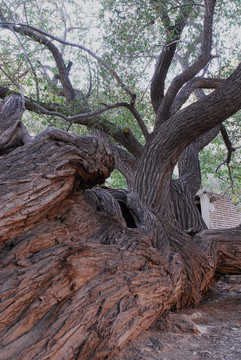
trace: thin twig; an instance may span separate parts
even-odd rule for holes
[[[24,99],[24,95],[23,91],[21,87],[18,83],[17,84],[13,78],[12,80],[12,77],[6,73],[4,69],[0,66],[1,71],[5,74],[5,75],[11,82],[12,83],[17,87],[22,98]]]

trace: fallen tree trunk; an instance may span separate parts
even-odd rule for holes
[[[125,190],[109,190],[93,187],[103,181],[113,169],[113,157],[106,143],[93,137],[77,138],[54,128],[8,153],[2,155],[0,180],[1,198],[0,223],[1,235],[0,274],[0,352],[2,360],[27,359],[71,359],[92,360],[111,359],[122,348],[168,310],[197,305],[201,299],[203,293],[221,274],[241,274],[241,228],[224,231],[203,231],[192,238],[175,228],[164,219],[160,220],[142,204],[136,193]]]

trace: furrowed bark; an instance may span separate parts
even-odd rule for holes
[[[135,173],[137,168],[138,160],[138,159],[133,157],[129,154],[123,149],[113,144],[111,144],[111,148],[113,152],[115,160],[115,167],[120,171],[127,181],[128,189],[132,190],[134,188],[135,178]]]
[[[1,356],[2,360],[27,359],[91,359],[95,360],[110,359],[129,341],[146,329],[162,314],[172,308],[198,304],[205,290],[213,280],[215,273],[220,271],[223,256],[218,256],[219,236],[205,243],[207,253],[189,237],[169,228],[169,236],[165,235],[169,225],[162,225],[139,201],[135,194],[128,192],[116,193],[112,195],[103,189],[93,189],[67,198],[54,208],[42,222],[20,235],[5,242],[1,254],[0,268],[1,274],[1,320],[0,324],[1,346]],[[121,209],[116,199],[125,201],[127,209],[130,204],[135,211],[135,218],[140,219],[135,228],[129,228],[125,220],[121,215]],[[241,243],[232,242],[232,253],[241,253]],[[235,274],[240,271],[240,258],[235,266]],[[228,269],[225,264],[225,273],[233,272],[234,264]],[[241,234],[237,229],[237,237]],[[223,236],[222,243],[226,240]]]
[[[157,125],[170,118],[170,110],[174,100],[182,86],[192,79],[195,76],[205,67],[212,58],[211,54],[212,44],[212,33],[213,17],[216,0],[206,0],[205,5],[206,9],[204,17],[204,21],[203,28],[204,26],[203,34],[203,38],[201,48],[201,53],[197,60],[180,74],[173,79],[161,103],[157,113],[156,124]]]
[[[188,186],[185,181],[173,180],[171,184],[171,202],[174,214],[173,218],[173,222],[179,227],[187,233],[193,235],[198,232],[202,230],[207,228],[205,223],[196,205],[194,196],[191,192]]]
[[[187,147],[181,155],[178,161],[179,179],[177,180],[181,183],[184,183],[188,188],[192,196],[196,196],[195,195],[200,188],[201,184],[201,172],[199,160],[197,147],[195,143],[196,142],[194,142]]]
[[[184,7],[185,10],[183,10],[178,19],[173,26],[169,17],[165,14],[161,17],[164,25],[166,29],[167,37],[167,43],[160,55],[157,62],[154,74],[152,79],[151,86],[151,99],[153,108],[156,114],[164,97],[164,92],[165,82],[168,71],[171,64],[176,50],[177,42],[180,38],[183,30],[186,24],[187,19],[190,14],[192,10],[192,2],[190,2],[188,7]]]
[[[21,232],[22,228],[26,229],[46,215],[50,209],[58,204],[64,198],[75,189],[84,189],[104,182],[114,168],[114,163],[112,154],[107,145],[97,138],[89,137],[77,138],[71,135],[56,129],[50,129],[38,136],[27,145],[19,148],[7,155],[2,155],[0,168],[1,196],[0,214],[1,221],[0,232],[1,242],[7,238],[15,236]]]
[[[186,148],[179,158],[178,161],[179,178],[171,181],[171,199],[173,206],[173,210],[177,224],[189,234],[194,234],[206,228],[206,225],[195,203],[195,196],[201,185],[201,173],[199,159],[199,151],[211,141],[218,133],[221,125],[220,124],[198,138]]]
[[[241,234],[241,229],[234,230],[232,245],[226,241],[226,233],[201,233],[192,238],[175,228],[164,218],[157,218],[140,200],[135,192],[124,190],[107,190],[92,187],[107,178],[114,166],[112,153],[104,141],[93,137],[82,138],[54,129],[50,129],[26,144],[19,146],[7,154],[1,156],[0,182],[1,197],[0,224],[1,234],[0,273],[0,340],[0,352],[2,360],[42,360],[47,359],[78,360],[101,360],[113,358],[126,344],[137,336],[168,310],[197,305],[202,298],[202,294],[214,280],[215,274],[241,272],[239,255],[236,262],[235,255],[241,253],[241,242],[236,240]]]
[[[137,171],[135,189],[144,203],[148,206],[158,215],[158,213],[171,216],[171,212],[166,204],[170,204],[170,187],[171,179],[174,167],[185,148],[203,134],[220,124],[225,120],[236,112],[241,108],[241,95],[240,91],[241,83],[241,65],[239,65],[233,74],[221,85],[209,95],[179,111],[168,120],[156,127],[154,131],[149,138],[144,150],[144,153]],[[155,162],[156,166],[152,167]]]
[[[231,229],[223,230],[206,230],[196,235],[194,239],[196,244],[209,256],[211,261],[215,262],[215,275],[218,276],[233,275],[240,274],[241,270],[241,224],[239,227]],[[213,244],[216,247],[212,248]]]
[[[186,83],[179,92],[175,98],[173,102],[170,110],[170,114],[171,116],[175,114],[185,103],[193,92],[198,89],[215,89],[221,85],[225,80],[223,79],[209,78],[211,79],[200,77],[194,77],[194,78]]]
[[[2,131],[0,137],[1,149],[0,178],[0,192],[1,196],[0,215],[1,222],[0,229],[0,244],[5,239],[18,235],[23,230],[31,226],[43,216],[55,205],[75,189],[85,189],[104,182],[114,168],[114,161],[112,153],[107,143],[100,139],[92,137],[77,137],[54,128],[50,128],[33,139],[24,144],[25,129],[20,121],[24,107],[23,100],[17,96],[11,96],[1,103],[0,114],[0,125]]]

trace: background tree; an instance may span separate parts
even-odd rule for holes
[[[4,100],[1,105],[1,209],[0,213],[2,310],[3,314],[1,333],[3,358],[66,359],[105,359],[113,357],[123,346],[170,308],[194,305],[200,301],[203,292],[219,275],[240,273],[240,228],[224,231],[207,231],[193,199],[201,184],[199,153],[220,131],[228,149],[228,166],[233,152],[233,146],[222,123],[241,109],[240,81],[241,68],[234,56],[232,65],[237,67],[227,80],[220,71],[217,75],[212,62],[217,61],[219,43],[215,41],[215,24],[219,24],[220,9],[225,9],[225,19],[235,12],[236,3],[226,2],[206,1],[201,4],[184,0],[179,2],[144,2],[106,1],[95,3],[100,19],[83,19],[81,6],[73,1],[54,2],[2,2],[0,15],[3,40],[1,67],[3,82],[0,88],[0,95]],[[24,108],[43,116],[42,121],[75,132],[90,131],[94,136],[80,137],[52,128],[31,139],[26,129],[20,121]],[[87,189],[104,182],[113,169],[115,160],[115,167],[125,176],[129,190]],[[90,39],[86,32],[90,22],[99,26],[92,51],[86,44]],[[154,60],[155,65],[148,95],[146,82]],[[179,178],[173,179],[174,168],[178,162]]]

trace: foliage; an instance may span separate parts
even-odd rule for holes
[[[125,177],[117,170],[115,169],[112,173],[110,178],[107,179],[105,183],[105,185],[110,187],[113,188],[119,188],[123,189],[127,188],[127,185]]]
[[[225,193],[232,197],[233,202],[240,207],[241,203],[241,174],[240,170],[241,156],[241,135],[240,118],[241,114],[239,111],[233,118],[226,121],[225,124],[227,129],[228,129],[233,148],[235,150],[232,154],[231,160],[229,164],[224,161],[227,159],[227,150],[223,142],[221,135],[219,135],[204,149],[200,153],[200,160],[202,172],[202,183],[204,187],[214,192],[220,192]]]

